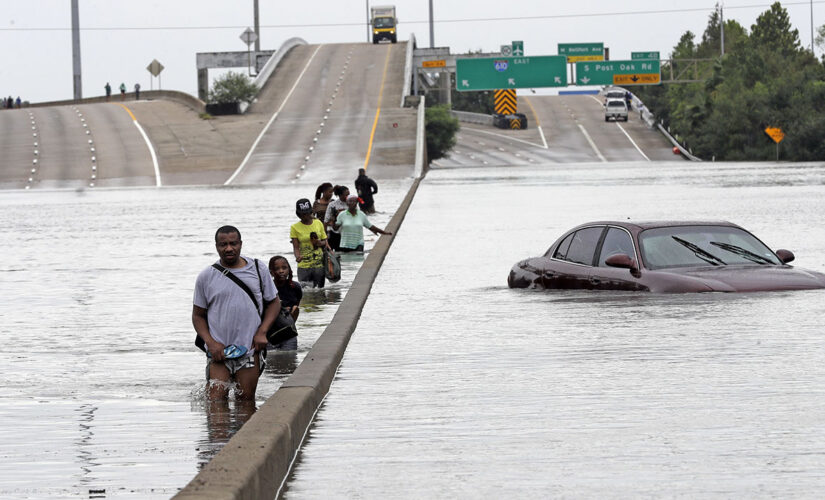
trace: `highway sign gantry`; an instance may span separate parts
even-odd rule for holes
[[[494,97],[495,111],[496,114],[512,114],[517,112],[517,98],[515,89],[500,89],[495,91]]]
[[[529,57],[460,58],[456,60],[456,86],[458,91],[471,91],[505,89],[552,87],[563,87],[567,85],[566,80],[567,76],[566,59],[562,56],[535,56]]]
[[[659,60],[626,60],[624,61],[582,62],[576,63],[576,85],[653,85],[661,83],[661,69]]]
[[[567,62],[571,63],[585,61],[600,61],[604,60],[604,45],[601,41],[597,43],[578,43],[558,44],[558,55],[567,57]]]

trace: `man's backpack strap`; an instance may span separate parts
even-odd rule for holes
[[[261,311],[258,302],[253,293],[246,284],[229,270],[217,263],[216,263],[211,266],[220,272],[235,283],[242,289],[246,292],[253,302],[257,311]],[[256,271],[257,269],[257,258],[256,260]],[[258,273],[259,277],[260,279],[260,273]],[[263,291],[262,294],[263,297]]]

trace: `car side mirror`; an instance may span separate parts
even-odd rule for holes
[[[605,264],[610,267],[623,268],[628,269],[632,272],[638,271],[638,268],[635,262],[632,258],[625,254],[617,254],[607,258],[605,261]]]
[[[784,265],[795,260],[795,255],[790,250],[780,249],[775,252],[777,256]]]

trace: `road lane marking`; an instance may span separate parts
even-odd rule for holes
[[[126,110],[130,117],[142,136],[149,150],[153,165],[156,181],[156,187],[161,187],[162,185],[157,157],[153,146],[148,136],[135,117],[131,110],[123,104],[117,103],[121,107]]]
[[[588,142],[598,157],[602,162],[607,162],[606,158],[603,156],[590,136],[582,124],[578,124],[578,126]]]
[[[272,116],[264,128],[260,133],[254,142],[249,151],[235,172],[225,181],[224,185],[229,185],[240,173],[248,162],[257,146],[288,101],[295,89],[296,89],[302,78],[310,66],[318,51],[325,45],[321,44],[315,50],[296,80],[294,84],[282,102],[278,109]]]
[[[534,147],[542,148],[542,145],[534,143],[524,140],[520,139],[489,131],[471,128],[461,128],[462,131],[467,132],[471,131],[472,132],[480,133],[489,135],[509,140],[514,141],[520,142]],[[500,152],[505,150],[499,147]]]
[[[624,128],[617,122],[615,122],[615,123],[633,145],[640,154],[649,162],[650,160],[635,142]]]
[[[376,130],[379,118],[384,87],[388,66],[392,44],[389,44],[387,50],[379,93],[378,100],[378,108],[375,117],[370,136],[368,147],[364,164],[364,171],[368,168],[372,148],[374,139],[374,135]]]
[[[544,135],[538,115],[535,110],[532,104],[526,95],[524,98],[530,108],[533,115],[539,132],[541,137],[544,149],[549,149],[547,142]]]
[[[614,122],[620,129],[625,135],[631,143],[637,150],[647,161],[651,161],[647,156],[635,142],[628,133],[618,122]],[[593,96],[592,95],[588,96],[594,99],[598,103],[603,106],[603,103]],[[630,111],[628,108],[628,116],[630,115]]]

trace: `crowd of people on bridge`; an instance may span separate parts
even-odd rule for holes
[[[325,182],[316,188],[314,203],[307,198],[297,200],[295,213],[299,220],[290,226],[289,235],[297,268],[298,282],[294,281],[292,269],[287,258],[281,255],[272,256],[266,268],[259,260],[241,254],[242,242],[240,230],[230,225],[221,226],[214,235],[219,260],[205,268],[196,279],[193,302],[192,321],[196,334],[196,345],[206,353],[207,396],[214,401],[226,401],[234,384],[236,401],[254,402],[258,380],[266,365],[266,351],[295,351],[297,347],[297,330],[294,325],[303,295],[303,287],[324,288],[330,259],[337,261],[336,252],[364,252],[364,227],[376,234],[393,235],[369,222],[367,215],[375,212],[373,195],[378,192],[378,185],[361,168],[355,183],[358,194],[350,194],[348,187]]]
[[[6,109],[21,108],[23,103],[19,95],[15,100],[11,95],[0,99],[0,109]]]

